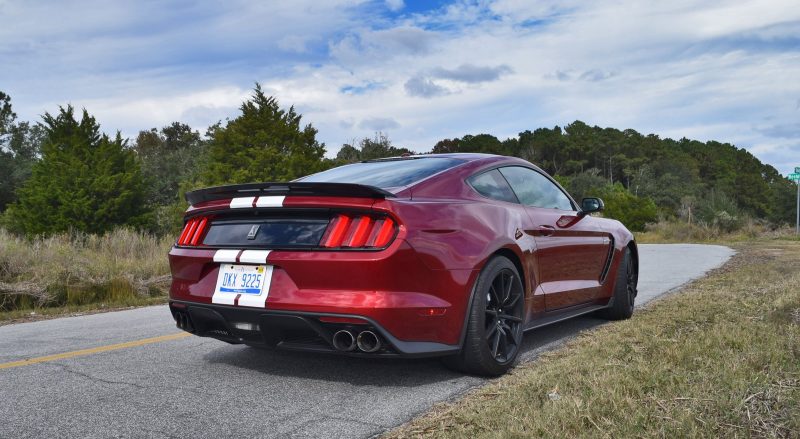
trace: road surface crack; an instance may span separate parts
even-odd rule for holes
[[[133,387],[142,390],[146,390],[147,387],[139,384],[122,381],[109,380],[97,377],[81,371],[76,370],[64,364],[53,362],[51,364],[60,368],[64,371],[78,376],[89,380],[93,382],[98,382],[109,385],[124,385]]]

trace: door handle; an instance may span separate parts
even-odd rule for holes
[[[555,230],[556,229],[552,226],[546,225],[539,225],[538,230],[539,234],[543,236],[549,236],[553,234]]]

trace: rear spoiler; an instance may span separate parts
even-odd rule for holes
[[[281,183],[268,183],[254,183],[230,185],[213,187],[192,191],[185,194],[186,200],[192,205],[202,202],[223,199],[250,196],[286,195],[305,196],[330,196],[368,198],[382,198],[395,197],[394,193],[372,186],[347,183],[295,182]]]

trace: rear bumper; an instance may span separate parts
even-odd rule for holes
[[[375,357],[422,357],[450,355],[459,352],[459,346],[427,341],[407,341],[399,340],[373,319],[366,316],[312,312],[285,311],[238,307],[214,304],[201,304],[184,301],[170,300],[170,309],[178,327],[195,335],[214,338],[231,343],[241,343],[257,346],[272,346],[283,349]],[[334,334],[341,330],[349,331],[355,336],[364,331],[370,331],[377,334],[381,347],[374,352],[367,353],[356,347],[348,351],[336,348],[333,342]]]
[[[176,303],[185,303],[194,307],[222,312],[222,320],[232,319],[226,310],[241,310],[242,315],[279,315],[287,314],[301,316],[352,316],[369,322],[386,335],[399,352],[416,352],[421,349],[402,349],[409,342],[435,352],[438,346],[460,346],[470,289],[478,273],[473,270],[431,269],[421,262],[419,255],[403,239],[398,239],[387,249],[375,252],[303,251],[275,250],[269,253],[265,263],[273,267],[271,282],[265,302],[262,306],[244,306],[240,303],[232,306],[213,300],[220,264],[214,260],[216,250],[173,247],[169,255],[173,281],[170,291],[170,300]]]

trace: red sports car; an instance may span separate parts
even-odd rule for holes
[[[637,290],[638,255],[633,236],[620,222],[588,215],[604,208],[601,199],[585,198],[579,206],[556,181],[532,164],[517,158],[478,154],[438,154],[372,160],[338,167],[286,183],[255,183],[208,188],[188,193],[184,229],[169,254],[172,276],[169,306],[179,328],[197,335],[216,338],[231,343],[376,357],[442,356],[448,365],[468,373],[497,376],[511,367],[519,353],[524,331],[597,310],[612,320],[631,317]]]

